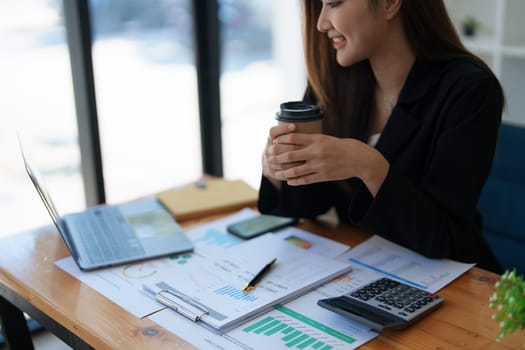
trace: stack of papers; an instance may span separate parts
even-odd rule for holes
[[[170,257],[90,272],[80,271],[71,257],[56,261],[57,265],[137,317],[147,317],[197,347],[203,349],[261,350],[268,349],[355,349],[378,335],[368,327],[317,306],[317,300],[341,295],[385,275],[432,292],[438,291],[473,266],[444,259],[429,259],[380,237],[376,236],[351,249],[345,245],[294,227],[289,227],[267,237],[277,238],[280,242],[250,240],[244,241],[228,233],[226,225],[257,215],[253,210],[244,209],[231,216],[193,228],[187,232],[195,248],[193,253],[175,255]],[[202,327],[205,322],[193,322],[160,303],[149,293],[143,293],[144,286],[159,292],[160,287],[190,294],[206,307],[229,318],[217,321],[213,317],[203,318],[213,326]],[[257,271],[272,258],[277,258],[276,264],[252,292],[243,294],[238,292]],[[352,264],[352,270],[323,284],[332,272],[337,276],[339,267],[330,264],[337,261],[342,262],[345,272]],[[210,327],[222,330],[228,328],[228,332],[211,332]],[[283,291],[275,286],[290,286],[289,291]],[[216,307],[217,298],[227,302]],[[228,262],[238,264],[237,268],[228,266]],[[230,273],[237,270],[244,273],[237,275]],[[198,269],[208,271],[202,276]],[[297,258],[303,263],[295,266]],[[297,249],[307,254],[297,253]]]
[[[149,282],[143,287],[152,294],[160,296],[164,303],[175,311],[185,310],[191,313],[192,319],[200,321],[217,330],[223,331],[232,328],[249,319],[308,292],[324,284],[334,278],[351,270],[351,265],[310,252],[273,235],[265,235],[228,249],[228,254],[202,257],[195,255],[184,264],[176,265],[167,273],[157,276],[156,282]],[[274,258],[278,259],[271,270],[251,292],[243,292],[242,288],[266,263]],[[167,303],[162,297],[169,298]]]

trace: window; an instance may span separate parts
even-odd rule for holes
[[[51,222],[45,209],[25,172],[16,137],[17,129],[22,133],[26,146],[34,162],[46,179],[47,185],[54,198],[59,209],[78,210],[85,206],[85,202],[80,169],[80,160],[69,58],[64,25],[61,16],[61,1],[35,0],[2,0],[0,5],[0,94],[2,102],[0,104],[0,150],[0,209],[2,213],[2,229],[0,236]]]
[[[195,180],[202,172],[202,164],[193,17],[193,0],[167,0],[155,2],[107,0],[88,0],[93,41],[92,57],[106,196],[108,202],[116,202],[138,197]],[[16,140],[16,130],[20,129],[31,144],[30,153],[46,177],[47,183],[59,209],[69,212],[79,210],[85,207],[80,161],[76,115],[63,8],[60,0],[5,0],[0,3],[0,63],[2,103],[0,107],[2,122],[0,164],[0,207],[5,215],[4,232],[12,232],[51,222],[44,208],[25,173]],[[261,0],[218,0],[222,39],[222,74],[220,78],[224,175],[228,178],[241,178],[258,188],[260,173],[260,156],[270,127],[275,124],[274,116],[281,102],[301,98],[305,87],[299,7],[298,3]]]
[[[258,189],[261,173],[261,155],[271,126],[275,125],[275,115],[281,102],[301,99],[306,87],[306,83],[301,34],[300,9],[297,1],[261,0],[220,0],[219,17],[222,27],[222,47],[221,104],[224,174],[226,178],[242,178],[254,187]]]
[[[103,1],[89,0],[93,40],[93,65],[101,143],[105,186],[107,202],[121,201],[152,193],[195,180],[202,174],[196,73],[194,59],[192,0],[140,1],[125,1],[111,0]]]

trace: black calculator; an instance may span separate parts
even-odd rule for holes
[[[428,314],[443,304],[444,299],[438,295],[389,278],[380,278],[364,286],[337,297],[318,300],[318,305],[341,315],[368,325],[376,331],[391,329],[402,329]]]

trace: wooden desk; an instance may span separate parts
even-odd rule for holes
[[[0,239],[0,311],[7,338],[14,349],[31,348],[31,340],[25,325],[21,310],[27,313],[73,348],[80,349],[189,349],[191,345],[147,319],[138,319],[59,268],[53,262],[69,255],[65,246],[54,227],[49,226]],[[521,331],[508,335],[501,344],[495,341],[499,325],[491,319],[492,310],[488,309],[488,300],[493,291],[493,285],[500,276],[475,267],[438,293],[446,299],[444,305],[434,313],[404,331],[385,332],[361,348],[367,349],[523,349],[525,332]],[[305,229],[354,246],[369,237],[367,234],[347,226],[336,228],[324,226],[318,223],[306,222],[300,225]]]

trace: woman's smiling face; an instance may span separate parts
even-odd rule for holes
[[[336,51],[337,62],[342,66],[349,66],[355,63],[371,58],[380,53],[385,38],[387,38],[388,22],[382,14],[381,5],[372,6],[370,0],[322,0],[323,4],[322,9],[317,22],[317,29],[321,32],[326,33]]]

